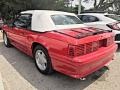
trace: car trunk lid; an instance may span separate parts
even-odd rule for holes
[[[83,37],[91,36],[104,33],[110,32],[110,31],[99,29],[90,27],[88,28],[74,28],[70,29],[58,30],[54,30],[54,32],[58,33],[71,37],[78,39],[85,38]]]

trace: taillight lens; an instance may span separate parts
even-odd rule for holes
[[[75,56],[74,51],[75,53],[75,47],[73,45],[69,45],[68,48],[68,52],[69,56],[74,57]]]
[[[107,39],[102,39],[104,40],[100,40],[99,43],[99,48],[104,47],[108,46],[107,45]]]
[[[85,43],[87,44],[73,45],[69,45],[68,50],[68,52],[69,56],[73,57],[80,56],[91,53],[92,52],[97,51],[99,47],[99,41],[94,41],[96,42]]]
[[[108,27],[114,30],[120,30],[120,23],[117,23],[113,24],[107,24]]]
[[[79,46],[75,45],[69,45],[68,48],[68,52],[69,56],[73,57],[78,56],[84,55],[85,46],[83,45],[77,45]]]
[[[96,41],[92,43],[92,51],[94,51],[98,50],[99,46],[99,41]]]
[[[78,45],[71,45],[71,43],[68,47],[68,52],[69,56],[73,57],[80,56],[91,53],[98,50],[98,49],[103,47],[107,47],[113,44],[114,42],[114,37],[111,37],[97,41],[87,43]]]
[[[107,45],[105,46],[108,46],[114,43],[115,38],[113,37],[109,37],[107,40]]]

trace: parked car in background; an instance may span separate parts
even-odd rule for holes
[[[82,21],[83,21],[85,25],[94,27],[106,30],[111,30],[115,33],[116,37],[115,35],[115,41],[116,43],[120,43],[120,23],[119,22],[120,18],[119,18],[116,16],[112,14],[97,13],[82,13],[84,14],[79,14],[78,16],[81,20]]]
[[[114,42],[114,35],[112,32],[94,28],[85,26],[78,18],[75,14],[64,12],[57,11],[37,10],[30,10],[32,11],[27,11],[21,12],[21,14],[12,22],[7,25],[4,25],[2,29],[3,29],[3,35],[4,43],[6,47],[10,47],[12,45],[16,47],[20,50],[27,54],[35,59],[36,65],[39,71],[44,74],[49,74],[53,72],[55,70],[75,78],[81,78],[86,76],[98,70],[103,67],[111,61],[112,61],[115,52],[117,48],[117,46]]]
[[[0,19],[0,30],[1,30],[3,23],[3,21],[1,17]]]
[[[116,15],[119,17],[120,17],[120,15]]]
[[[118,21],[119,23],[120,21],[120,16],[115,14],[106,14],[105,16]]]

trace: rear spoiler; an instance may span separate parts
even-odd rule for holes
[[[100,31],[98,31],[89,33],[82,35],[81,34],[76,36],[77,39],[83,38],[87,36],[90,36],[100,34],[112,32],[112,30],[103,30],[105,31],[102,30]]]
[[[89,31],[89,33],[82,34],[81,32],[77,31],[74,32],[76,32],[80,33],[79,34],[75,36],[70,35],[57,30],[53,30],[54,32],[62,34],[76,39],[84,38],[85,37],[99,34],[113,32],[110,30],[105,30],[94,28],[90,28],[88,29],[92,29],[94,30],[92,31],[86,29],[84,29],[82,30]],[[71,31],[73,31],[75,30],[71,29]],[[92,32],[94,31],[95,29],[95,32]]]

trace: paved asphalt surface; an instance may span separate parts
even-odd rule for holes
[[[101,70],[101,72],[97,72],[93,74],[88,76],[87,79],[88,80],[83,81],[75,79],[72,78],[57,72],[49,76],[45,76],[40,73],[39,72],[36,68],[35,63],[34,65],[34,60],[28,56],[21,52],[17,49],[14,47],[10,48],[6,48],[3,44],[3,42],[0,42],[0,55],[2,55],[23,78],[28,81],[31,85],[39,90],[120,90],[120,48],[118,50],[116,54],[115,60],[111,63],[109,67],[110,68],[109,72],[108,70]],[[120,45],[118,46],[120,47]],[[16,90],[18,90],[17,88]],[[23,85],[24,87],[24,84]]]

